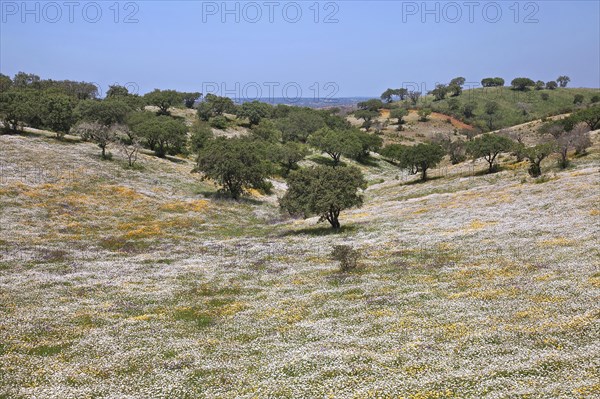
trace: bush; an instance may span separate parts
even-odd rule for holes
[[[356,269],[360,258],[360,252],[354,249],[348,245],[335,245],[331,253],[331,256],[333,260],[340,262],[340,272],[347,272]]]
[[[428,108],[423,108],[418,111],[419,119],[419,121],[424,122],[426,122],[431,114],[432,112],[432,110]]]
[[[226,117],[222,116],[217,116],[213,118],[212,118],[210,122],[210,125],[214,128],[221,130],[222,130],[226,129],[228,125],[228,121]]]

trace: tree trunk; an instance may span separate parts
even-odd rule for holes
[[[105,145],[103,146],[101,146],[102,152],[102,158],[105,159],[106,159],[106,155],[105,151],[106,147]]]
[[[333,229],[339,229],[341,226],[338,218],[339,216],[339,211],[330,210],[327,214],[326,218],[330,223]]]
[[[427,168],[423,167],[422,166],[421,181],[426,181],[427,179]]]
[[[566,153],[561,153],[561,159],[560,166],[563,170],[564,169],[568,166],[568,158]]]

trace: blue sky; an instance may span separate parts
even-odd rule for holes
[[[479,82],[483,77],[498,76],[509,81],[518,75],[548,82],[563,74],[570,75],[572,87],[600,87],[600,6],[598,1],[554,1],[518,2],[437,2],[377,1],[298,2],[279,1],[229,2],[183,1],[177,2],[155,1],[119,2],[76,2],[76,6],[65,6],[63,2],[28,2],[25,10],[21,1],[2,1],[0,5],[0,72],[11,76],[20,71],[35,73],[45,78],[93,81],[104,91],[111,83],[127,84],[143,93],[155,88],[210,92],[248,97],[263,96],[294,96],[300,92],[303,97],[352,96],[377,96],[388,87],[419,85],[428,91],[437,82],[446,82],[457,76],[464,76],[468,82]]]

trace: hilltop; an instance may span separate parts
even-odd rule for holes
[[[479,128],[484,131],[490,130],[488,126],[489,117],[485,112],[486,103],[493,102],[498,103],[498,111],[493,117],[493,130],[512,126],[556,115],[569,113],[584,106],[591,104],[594,97],[600,96],[600,89],[582,88],[559,88],[552,90],[534,90],[520,91],[507,87],[488,87],[465,90],[457,97],[447,97],[443,100],[435,101],[433,96],[424,96],[419,104],[423,107],[430,107],[435,111],[456,117],[465,123]],[[474,106],[473,112],[474,116],[470,117],[465,116],[464,105],[472,102]],[[574,104],[574,99],[577,94],[583,96],[583,101],[580,105]],[[547,95],[548,99],[542,99]]]

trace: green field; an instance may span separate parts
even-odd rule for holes
[[[485,113],[485,105],[489,102],[496,102],[499,106],[499,112],[494,116],[493,129],[499,129],[516,125],[554,115],[569,113],[579,108],[573,102],[575,95],[579,94],[584,96],[583,106],[589,105],[593,96],[600,96],[600,89],[578,88],[558,88],[554,90],[537,90],[519,91],[513,90],[509,87],[491,87],[466,90],[458,97],[447,97],[442,100],[434,101],[433,96],[426,96],[420,101],[419,106],[430,107],[435,111],[455,116],[467,123],[479,127],[483,130],[489,130],[487,126],[488,117]],[[470,102],[476,103],[476,107],[474,111],[475,116],[467,119],[462,112],[464,105]],[[458,110],[451,110],[450,103],[457,99],[458,105]],[[518,108],[518,104],[524,104],[527,109],[526,113]],[[548,94],[548,100],[541,99],[543,93]]]

